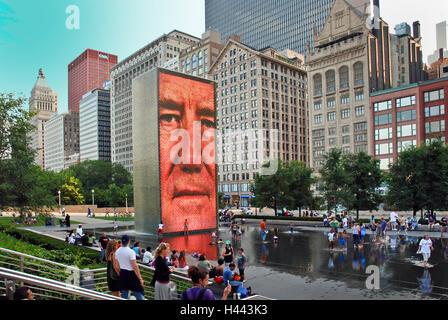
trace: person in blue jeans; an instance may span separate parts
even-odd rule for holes
[[[243,282],[241,281],[230,280],[233,278],[233,271],[234,271],[236,267],[234,263],[230,263],[230,265],[224,269],[223,278],[223,282],[226,287],[229,283],[233,288],[233,286],[237,286],[238,287],[236,293],[241,293],[242,291],[243,286]]]

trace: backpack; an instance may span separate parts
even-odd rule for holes
[[[203,296],[204,296],[206,290],[207,290],[206,288],[202,288],[200,291],[199,295],[198,296],[197,300],[203,300]],[[183,292],[182,292],[181,296],[181,300],[188,300],[186,301],[190,300],[188,298],[187,291],[190,289],[188,289]]]

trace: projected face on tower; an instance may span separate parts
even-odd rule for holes
[[[214,88],[212,84],[164,73],[159,73],[159,124],[161,199],[161,216],[166,232],[183,232],[186,218],[189,230],[211,229],[216,227],[215,149],[215,117]]]

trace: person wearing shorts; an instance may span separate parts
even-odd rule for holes
[[[425,234],[423,239],[420,241],[419,246],[418,253],[420,253],[423,255],[424,265],[427,268],[429,257],[430,259],[431,251],[434,250],[432,242],[432,240],[430,239],[428,234]]]
[[[360,242],[360,238],[359,234],[360,230],[358,224],[355,224],[352,230],[353,236],[353,242],[354,248],[360,247],[359,246]]]

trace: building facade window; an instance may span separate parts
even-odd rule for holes
[[[429,122],[425,123],[425,133],[433,133],[440,132],[445,130],[445,120],[439,120],[441,121]]]
[[[424,102],[430,102],[444,99],[444,90],[442,89],[438,90],[428,92],[424,92]]]
[[[327,93],[334,92],[336,89],[335,76],[335,72],[334,70],[330,70],[326,72],[326,77]]]
[[[408,111],[397,112],[397,117],[396,121],[399,122],[411,121],[416,119],[416,110],[406,110]]]
[[[329,112],[327,115],[327,120],[330,121],[335,121],[336,119],[336,112]]]
[[[346,119],[350,117],[350,109],[345,109],[341,111],[341,117],[342,119]]]
[[[415,136],[416,134],[416,124],[409,124],[411,125],[397,126],[397,136],[398,138],[411,136]]]
[[[336,106],[336,102],[334,98],[330,99],[328,99],[327,102],[327,107],[334,107]]]
[[[405,107],[413,105],[415,105],[415,96],[407,96],[409,97],[405,97],[396,99],[396,106],[397,108],[401,107]]]
[[[389,100],[387,101],[386,101],[374,103],[374,112],[377,112],[391,109],[392,107],[392,102],[393,101]]]
[[[322,93],[322,76],[319,74],[317,74],[313,76],[314,82],[314,95],[321,95]]]
[[[353,65],[354,70],[354,81],[355,85],[361,85],[364,83],[363,72],[363,63],[361,62],[358,62]]]
[[[443,115],[445,114],[444,109],[444,105],[440,105],[438,106],[426,107],[425,110],[425,118],[436,116]]]
[[[350,87],[349,86],[349,68],[346,66],[344,66],[339,69],[340,84],[340,88],[342,89]]]
[[[393,144],[391,143],[385,143],[383,144],[376,144],[375,147],[375,155],[393,154]]]
[[[318,101],[314,103],[314,110],[320,110],[322,107],[322,101]]]
[[[382,129],[379,129],[375,130],[375,141],[383,140],[388,139],[392,139],[392,128],[386,128]]]
[[[346,95],[342,95],[341,98],[341,104],[346,104],[350,103],[350,97],[347,93]]]
[[[358,116],[363,116],[365,113],[365,107],[363,106],[359,106],[355,108],[355,115]]]
[[[390,124],[392,123],[392,114],[390,113],[387,114],[375,116],[374,121],[375,126]]]
[[[414,147],[418,144],[416,144],[416,140],[407,140],[403,141],[398,141],[397,144],[397,152],[401,152],[412,147]]]

